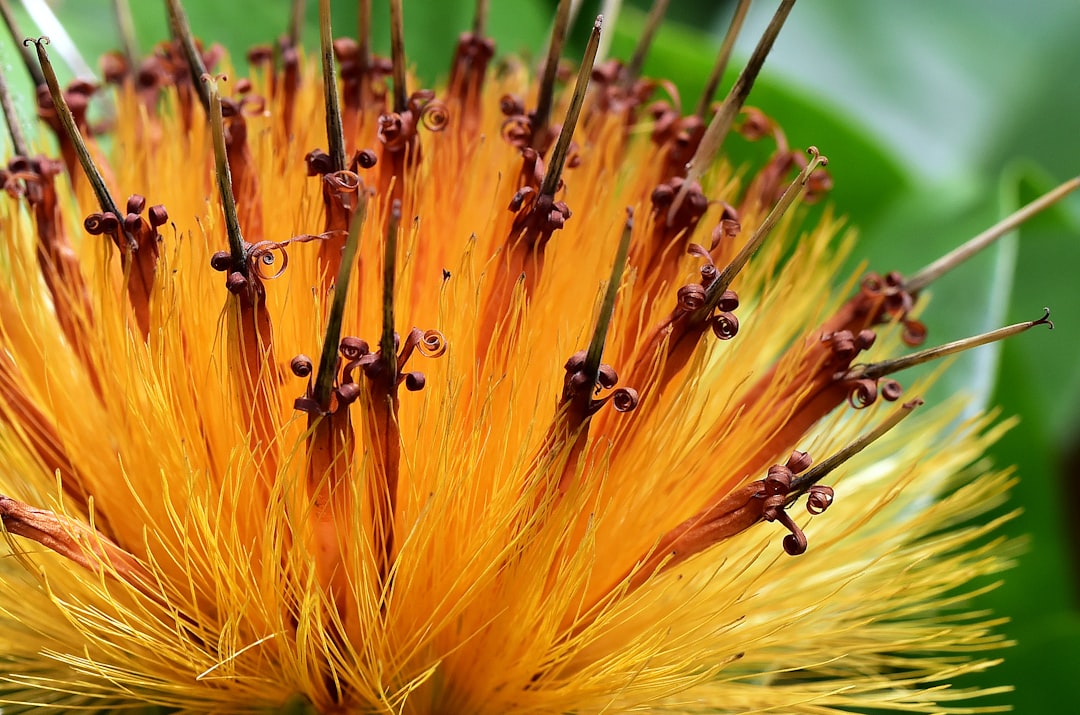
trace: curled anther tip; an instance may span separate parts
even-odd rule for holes
[[[611,401],[614,409],[618,412],[622,413],[629,412],[635,409],[639,402],[639,394],[634,388],[624,387],[614,391],[611,396]]]
[[[290,369],[296,377],[307,377],[312,374],[313,368],[313,364],[310,358],[305,355],[301,354],[294,357],[290,362]]]
[[[1053,322],[1050,318],[1051,312],[1048,307],[1044,307],[1044,315],[1040,318],[1032,322],[1032,326],[1041,325],[1047,325],[1050,330],[1053,330],[1055,326]]]
[[[51,44],[51,39],[47,36],[40,36],[36,38],[28,37],[24,38],[22,43],[24,47],[28,47],[32,44],[38,47]]]
[[[926,403],[924,401],[921,397],[915,397],[910,400],[906,402],[901,405],[902,409],[907,410],[912,410]]]

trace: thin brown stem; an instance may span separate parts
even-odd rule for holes
[[[537,99],[537,106],[532,119],[532,147],[537,148],[543,144],[546,135],[554,100],[554,89],[561,53],[569,27],[570,15],[570,0],[560,0],[556,12],[544,67],[541,77]]]
[[[1050,318],[1050,310],[1044,307],[1044,315],[1038,319],[1015,324],[974,336],[926,349],[907,355],[874,363],[856,365],[838,377],[844,380],[873,379],[883,377],[922,364],[1007,338],[1024,332],[1036,326],[1046,325],[1052,330],[1054,325]]]
[[[585,98],[599,43],[603,18],[598,16],[592,30],[578,75],[570,105],[559,136],[549,162],[540,191],[541,195],[553,196],[561,178],[573,136]]]
[[[394,112],[401,113],[407,110],[408,96],[406,82],[407,71],[404,44],[404,24],[402,0],[390,0],[391,40],[391,56],[393,69],[394,99]]]
[[[719,52],[717,61],[705,85],[695,113],[699,118],[705,118],[717,89],[726,69],[736,41],[748,11],[751,0],[740,0],[727,31]]]
[[[648,51],[660,26],[662,25],[670,0],[655,0],[647,19],[644,28],[629,62],[626,67],[623,84],[627,88],[632,87],[640,76]]]
[[[944,256],[925,267],[904,282],[905,289],[912,293],[916,293],[924,289],[942,276],[992,244],[1002,237],[1040,212],[1051,206],[1075,190],[1080,187],[1080,177],[1076,177],[1065,182],[1031,202]]]
[[[65,133],[74,147],[83,170],[94,192],[103,213],[110,212],[118,218],[122,216],[105,183],[103,176],[94,162],[65,99],[54,70],[44,46],[49,42],[48,38],[39,38],[35,40],[26,39],[23,45],[34,44],[44,81],[48,88],[54,107]]]
[[[32,79],[36,88],[45,85],[45,77],[36,62],[34,53],[24,41],[26,35],[20,28],[17,20],[12,10],[8,0],[0,0],[0,13],[12,39],[20,48],[20,53],[23,59],[24,64]]]
[[[710,123],[695,153],[687,165],[687,176],[668,213],[668,224],[672,223],[690,187],[699,180],[706,167],[710,165],[721,147],[736,117],[741,110],[768,55],[796,0],[782,0],[781,4],[764,32],[747,64]]]
[[[328,144],[328,152],[334,172],[344,171],[346,165],[344,132],[338,92],[336,67],[335,63],[330,6],[329,0],[319,0],[319,14],[321,55],[323,78],[326,128]]]

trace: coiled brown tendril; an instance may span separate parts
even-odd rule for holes
[[[701,258],[706,261],[700,269],[701,283],[684,285],[677,292],[677,310],[685,314],[699,311],[707,306],[708,288],[719,276],[719,272],[707,250],[697,244],[690,244],[687,250],[688,254]],[[733,311],[739,307],[739,297],[735,291],[728,289],[721,294],[714,307],[714,315],[708,318],[708,323],[717,339],[728,340],[735,337],[739,329],[739,322]]]
[[[692,312],[703,308],[706,303],[707,294],[705,288],[700,285],[695,283],[682,286],[677,292],[677,305],[679,309],[685,312]]]
[[[61,161],[39,156],[34,158],[14,156],[10,161],[6,169],[0,169],[0,186],[13,198],[27,197],[32,204],[41,198],[40,187],[48,180],[63,172],[64,166]]]
[[[340,176],[335,183],[339,190],[344,190],[354,184],[358,187],[360,183],[360,179],[357,173],[357,169],[371,169],[377,164],[377,155],[369,149],[357,150],[348,163],[346,171],[340,172],[335,171],[332,157],[326,152],[320,149],[314,149],[304,156],[308,176],[328,176],[340,174],[347,174],[348,176]]]
[[[855,334],[848,330],[844,330],[823,334],[820,341],[830,343],[835,362],[842,364],[846,367],[861,351],[869,349],[874,343],[876,339],[876,334],[873,330],[865,329]]]
[[[848,397],[849,404],[856,409],[862,409],[871,405],[880,397],[888,401],[896,401],[903,394],[903,388],[897,381],[885,378],[881,379],[862,378],[853,381],[851,390]]]
[[[532,135],[532,120],[527,116],[522,114],[506,118],[501,124],[500,133],[503,139],[510,145],[520,149],[524,149],[530,146]]]
[[[883,276],[877,273],[868,273],[863,279],[861,288],[864,296],[874,301],[881,301],[881,311],[879,315],[874,316],[877,322],[886,322],[890,319],[898,321],[903,325],[902,340],[906,345],[913,347],[924,343],[928,331],[924,323],[909,317],[909,312],[913,309],[915,297],[906,289],[903,277],[897,272],[893,271]]]
[[[403,369],[414,351],[425,357],[438,358],[446,352],[448,346],[445,337],[437,330],[424,331],[414,327],[407,334],[403,342],[395,332],[396,369],[395,385],[404,385],[408,391],[421,391],[427,382],[423,373],[418,371],[403,372]],[[374,380],[383,378],[386,366],[381,354],[371,354],[367,342],[356,339],[350,339],[357,341],[348,345],[342,340],[342,355],[346,357],[346,351],[352,356],[345,368],[346,380],[351,382],[351,371],[356,367],[361,367],[368,378]]]
[[[778,521],[791,532],[783,539],[783,547],[786,553],[793,556],[805,553],[808,544],[805,534],[786,511],[786,506],[792,497],[790,493],[792,481],[795,475],[808,469],[813,461],[807,453],[795,450],[784,465],[777,464],[770,467],[765,479],[761,481],[762,487],[761,497],[765,499],[762,515],[765,520],[771,522]],[[826,510],[834,499],[834,493],[831,487],[813,484],[807,491],[807,511],[814,516]]]
[[[351,404],[360,396],[361,388],[354,380],[354,371],[358,367],[377,358],[371,354],[365,341],[352,337],[344,337],[339,344],[339,356],[332,394],[333,398],[327,410],[323,409],[314,396],[311,378],[313,371],[313,364],[310,358],[302,354],[294,357],[290,363],[290,369],[296,377],[309,378],[304,395],[294,400],[294,409],[316,415],[336,412],[340,408]]]
[[[244,259],[247,277],[234,266],[229,251],[218,251],[211,256],[210,265],[216,271],[229,273],[225,285],[234,295],[244,289],[248,282],[248,277],[254,276],[260,283],[280,277],[288,267],[289,257],[286,248],[293,244],[328,239],[346,232],[336,230],[317,234],[301,234],[280,242],[270,241],[261,241],[256,244],[244,244]]]
[[[728,340],[732,338],[737,334],[739,327],[739,322],[736,316],[730,312],[721,312],[712,318],[710,322],[711,329],[716,337],[721,340]]]
[[[91,235],[115,235],[119,232],[120,222],[117,216],[111,212],[99,213],[89,214],[84,220],[84,229]]]
[[[434,132],[441,132],[447,127],[450,121],[450,113],[446,104],[439,100],[434,99],[430,99],[420,108],[419,119],[421,124],[428,130]]]
[[[617,412],[624,413],[635,409],[639,401],[639,394],[635,389],[628,387],[615,388],[619,378],[614,368],[608,364],[600,364],[595,379],[585,372],[587,351],[582,350],[573,354],[564,365],[565,372],[563,391],[563,401],[569,402],[579,399],[585,400],[585,415],[593,415],[609,401]],[[604,390],[613,390],[600,399],[595,398]]]
[[[715,250],[720,247],[722,243],[730,243],[737,237],[741,230],[741,226],[736,209],[725,202],[720,202],[723,207],[721,218],[717,225],[713,230],[711,234],[711,243],[710,250]]]

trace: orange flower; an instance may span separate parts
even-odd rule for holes
[[[144,61],[113,54],[103,64],[111,89],[56,86],[43,40],[35,48],[42,69],[41,114],[57,133],[61,157],[33,156],[21,136],[2,179],[13,199],[0,204],[0,453],[0,511],[12,556],[0,570],[1,698],[13,706],[99,709],[159,705],[185,712],[254,712],[286,706],[320,712],[846,711],[869,708],[959,713],[972,693],[945,687],[953,677],[989,666],[1001,642],[989,617],[964,610],[972,579],[1005,568],[1012,550],[972,520],[1003,501],[1012,479],[977,462],[1001,429],[984,416],[958,425],[956,403],[896,425],[921,403],[889,376],[905,367],[1050,322],[1048,316],[938,349],[907,351],[924,341],[921,293],[965,253],[911,276],[873,274],[835,293],[830,280],[852,245],[832,212],[808,226],[802,205],[829,191],[824,157],[789,147],[776,121],[742,105],[791,4],[786,1],[727,100],[688,117],[673,103],[650,103],[659,83],[638,76],[640,63],[596,62],[600,20],[578,73],[555,92],[569,3],[562,1],[540,78],[517,63],[491,69],[494,47],[480,23],[460,40],[447,88],[419,91],[406,75],[399,2],[392,2],[393,58],[372,57],[365,41],[331,40],[328,3],[322,0],[322,77],[291,40],[252,52],[253,77],[234,82],[208,76],[221,53],[193,42],[178,2],[169,0],[174,39]],[[721,153],[728,134],[776,142],[775,153],[756,170],[735,172]],[[101,91],[116,104],[108,151],[96,141],[84,108]],[[963,249],[976,249],[1074,188],[1074,180]]]

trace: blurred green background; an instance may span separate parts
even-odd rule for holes
[[[817,144],[830,158],[836,186],[831,199],[859,230],[862,240],[857,254],[877,270],[911,272],[1055,184],[1080,172],[1080,41],[1080,3],[1075,0],[805,0],[795,8],[749,101],[780,121],[793,145]],[[1080,291],[1075,282],[1080,263],[1080,198],[1073,197],[934,287],[930,343],[946,341],[1002,324],[1038,317],[1044,304],[1053,308],[1056,331],[1035,331],[957,362],[939,391],[966,391],[978,405],[996,404],[1024,419],[992,451],[997,464],[1016,464],[1022,479],[1011,505],[1024,508],[1007,532],[1027,538],[1025,552],[1002,586],[979,600],[979,605],[1012,618],[1004,631],[1018,643],[1005,652],[1005,664],[964,683],[968,685],[1014,684],[1015,692],[981,701],[979,705],[1011,705],[1019,714],[1075,711],[1072,679],[1080,669],[1080,617],[1076,581],[1080,536],[1075,504],[1080,503]],[[675,79],[689,107],[696,101],[732,11],[733,3],[673,0],[644,72]],[[221,42],[238,54],[251,44],[266,43],[286,29],[288,0],[184,0],[194,29],[203,39]],[[435,82],[446,70],[458,32],[470,26],[473,0],[405,0],[407,53],[423,78]],[[555,0],[493,0],[488,24],[502,51],[536,52],[543,42]],[[56,0],[50,3],[86,59],[118,45],[111,0]],[[145,51],[166,35],[163,2],[132,0],[139,42]],[[626,57],[640,31],[648,1],[625,2],[617,22],[612,54]],[[777,3],[756,0],[735,54],[745,59]],[[333,0],[336,34],[356,33],[356,1]],[[317,2],[308,0],[306,36],[310,47],[316,42]],[[19,73],[12,47],[5,42],[2,58],[10,74]],[[26,33],[57,34],[22,15]],[[386,3],[376,0],[376,26],[385,28]],[[599,1],[584,2],[582,17],[595,15]],[[376,38],[376,48],[385,54],[388,34]]]

